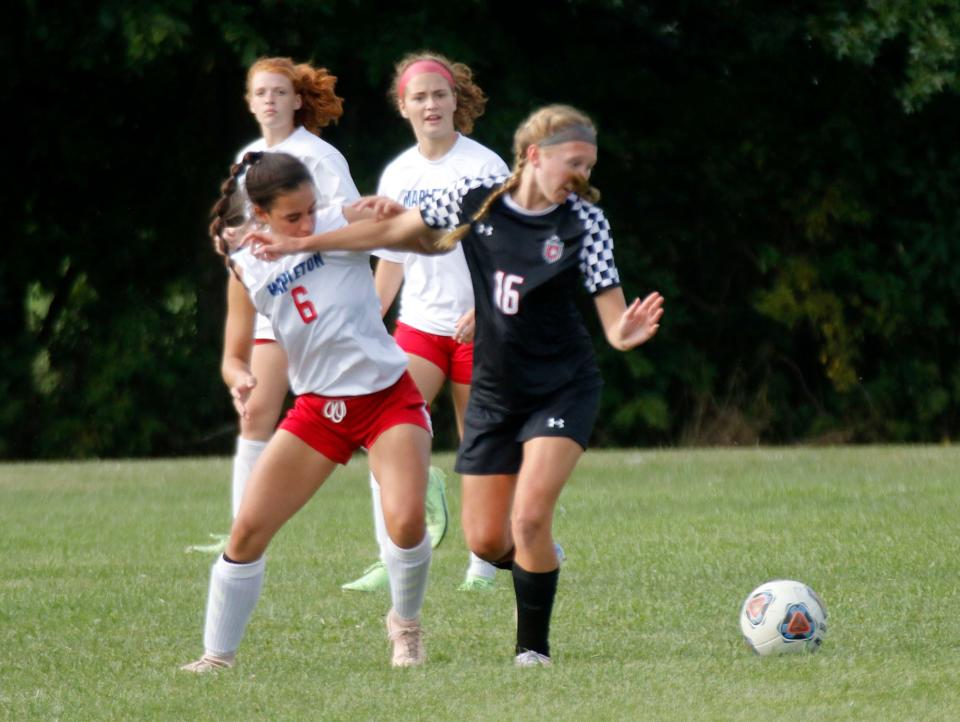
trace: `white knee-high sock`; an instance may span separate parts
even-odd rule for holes
[[[480,577],[488,579],[494,579],[496,572],[496,567],[471,552],[469,555],[469,564],[467,574],[472,577]]]
[[[267,442],[246,439],[238,436],[235,454],[233,460],[232,483],[232,514],[234,519],[238,512],[245,487],[255,463],[266,446]]]
[[[416,546],[409,549],[401,549],[388,536],[383,547],[385,564],[388,571],[393,608],[398,616],[404,619],[413,619],[419,616],[425,594],[428,574],[432,553],[431,541],[429,535],[425,534],[423,540]]]
[[[380,494],[380,487],[371,470],[369,477],[376,539],[379,547],[381,560],[384,560],[384,549],[385,541],[389,539],[386,529],[384,516]]]
[[[227,562],[221,555],[213,565],[208,598],[204,634],[204,645],[206,652],[220,656],[233,655],[239,647],[246,625],[259,598],[263,582],[265,563],[264,556],[252,563],[242,564]]]

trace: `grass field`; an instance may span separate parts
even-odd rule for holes
[[[391,670],[382,622],[389,598],[340,591],[374,557],[365,464],[362,457],[338,472],[271,545],[265,587],[233,671],[199,678],[176,670],[198,654],[211,556],[184,550],[229,526],[228,459],[0,465],[0,720],[757,720],[960,720],[960,643],[958,637],[960,449],[949,447],[630,451],[590,451],[564,493],[554,531],[569,555],[562,572],[552,634],[556,665],[550,670],[512,668],[513,594],[509,576],[501,571],[492,594],[457,593],[467,556],[456,519],[460,501],[455,477],[448,484],[455,521],[447,540],[436,550],[424,614],[430,660],[422,670]],[[830,633],[819,654],[773,658],[749,655],[739,637],[738,606],[754,585],[777,576],[803,579],[822,595],[830,614]],[[449,470],[453,459],[440,454],[435,463]]]

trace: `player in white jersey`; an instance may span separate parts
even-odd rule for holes
[[[303,162],[311,172],[318,191],[319,206],[350,203],[360,198],[345,157],[334,147],[316,134],[342,115],[342,99],[335,94],[336,78],[324,68],[315,68],[308,64],[295,64],[289,58],[267,57],[259,59],[248,68],[246,100],[260,128],[261,136],[239,152],[235,161],[239,163],[246,153],[259,151],[288,153]],[[282,344],[277,344],[270,322],[265,316],[258,315],[255,330],[255,343],[251,364],[258,383],[246,405],[247,414],[241,418],[233,463],[231,492],[233,517],[237,512],[249,474],[275,428],[287,396],[287,356]],[[210,534],[218,542],[189,548],[203,551],[222,551],[227,535]]]
[[[249,233],[249,241],[261,244],[256,252],[268,258],[278,253],[383,246],[433,238],[441,249],[461,241],[470,270],[476,301],[476,334],[471,392],[456,468],[463,476],[463,523],[469,547],[480,556],[512,571],[517,608],[516,667],[551,666],[549,630],[559,575],[559,562],[552,537],[553,512],[562,490],[587,445],[599,404],[601,378],[588,332],[574,301],[578,285],[590,292],[608,342],[619,351],[631,350],[655,336],[663,311],[663,298],[656,291],[627,305],[615,263],[609,224],[596,202],[599,194],[586,183],[597,160],[596,130],[588,116],[568,106],[547,106],[532,114],[519,127],[514,136],[515,165],[510,177],[463,179],[443,193],[425,199],[420,208],[374,223],[364,222],[313,237],[289,238]]]
[[[379,181],[377,195],[395,200],[406,207],[416,207],[425,196],[441,191],[460,178],[509,174],[508,167],[496,153],[466,136],[485,109],[486,97],[474,81],[470,68],[432,52],[421,52],[405,56],[396,66],[389,97],[412,128],[417,143],[387,165]],[[463,434],[463,417],[468,399],[472,369],[474,302],[469,272],[461,249],[457,247],[450,254],[433,256],[392,251],[377,251],[376,285],[384,316],[400,291],[400,305],[394,337],[408,355],[410,374],[429,405],[449,380],[459,436]],[[460,590],[492,590],[496,568],[471,553],[465,578]],[[382,559],[366,569],[361,577],[342,586],[345,590],[374,591],[387,586],[387,575]],[[431,484],[428,488],[428,511],[433,506],[445,506],[442,471],[431,466]],[[383,536],[383,525],[376,482],[371,475],[371,495],[378,542]],[[443,533],[430,527],[435,547]]]
[[[229,256],[230,275],[223,375],[241,417],[258,380],[250,364],[255,313],[267,315],[278,340],[288,353],[290,380],[296,399],[254,467],[231,530],[225,553],[213,564],[206,615],[203,656],[182,669],[199,673],[232,666],[244,631],[261,592],[267,544],[284,523],[305,504],[338,464],[345,464],[359,447],[368,449],[369,463],[380,481],[385,520],[385,559],[390,581],[392,606],[387,615],[387,633],[393,644],[393,666],[415,666],[424,662],[420,617],[432,551],[424,520],[424,501],[431,445],[430,421],[424,400],[406,371],[406,357],[382,324],[367,252],[306,253],[264,263],[244,248]],[[211,233],[221,253],[226,251],[224,227],[231,201],[240,190],[239,177],[246,170],[245,189],[258,219],[280,234],[307,235],[347,224],[337,205],[319,211],[311,173],[300,161],[285,153],[250,153],[234,170],[215,209]]]

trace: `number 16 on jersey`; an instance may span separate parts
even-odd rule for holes
[[[495,284],[494,299],[495,304],[504,315],[514,315],[518,313],[520,296],[518,288],[523,282],[524,277],[512,274],[507,274],[499,270],[494,273]]]

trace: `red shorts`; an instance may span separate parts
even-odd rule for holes
[[[359,447],[369,448],[383,432],[396,425],[413,424],[433,434],[424,399],[406,370],[399,380],[392,386],[369,395],[337,398],[308,394],[298,396],[279,427],[295,435],[314,449],[336,463],[346,464]]]
[[[452,337],[432,334],[419,330],[397,321],[394,337],[399,346],[406,352],[423,358],[438,366],[447,378],[456,383],[469,385],[471,381],[473,358],[473,344],[456,342]]]

